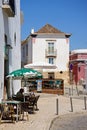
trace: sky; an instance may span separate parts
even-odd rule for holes
[[[44,25],[49,24],[61,31],[63,32],[72,34],[70,38],[70,50],[81,49],[87,49],[87,0],[20,0],[21,4],[21,11],[23,12],[24,20],[24,21],[21,27],[21,39],[23,40],[27,38],[30,34],[32,28],[34,28],[35,32],[37,31],[44,26]]]

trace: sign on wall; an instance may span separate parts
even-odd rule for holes
[[[37,80],[37,92],[42,92],[42,80]]]

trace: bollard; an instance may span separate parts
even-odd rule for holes
[[[73,94],[73,83],[72,85],[72,96]]]
[[[72,101],[72,97],[70,97],[70,101],[71,107],[71,112],[73,112],[73,106]]]
[[[58,107],[59,109],[58,105],[59,101],[58,103],[58,97],[56,100],[56,113],[58,116],[59,112],[59,110]]]
[[[71,94],[71,89],[69,87],[69,97]]]
[[[77,94],[79,97],[79,94],[77,84],[76,87]]]
[[[85,111],[86,109],[86,97],[84,95],[84,101]]]

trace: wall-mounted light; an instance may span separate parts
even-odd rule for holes
[[[6,44],[6,48],[8,49],[12,49],[12,46],[10,44]]]
[[[8,59],[9,50],[13,48],[12,47],[10,44],[6,44],[5,47],[5,59]]]

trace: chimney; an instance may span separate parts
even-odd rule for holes
[[[34,28],[31,29],[31,34],[34,34]]]

